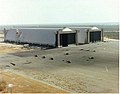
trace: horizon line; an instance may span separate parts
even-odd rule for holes
[[[18,24],[0,24],[1,26],[4,25],[2,26],[7,25],[78,25],[76,24],[84,25],[97,24],[114,24],[112,23],[119,25],[119,22],[88,22],[84,23],[49,23],[37,24],[33,23],[35,24],[30,23]]]

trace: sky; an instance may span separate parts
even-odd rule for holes
[[[119,8],[118,4],[119,0],[0,0],[0,23],[1,25],[6,24],[52,24],[71,23],[91,23],[108,22],[118,22],[119,16],[118,10]]]

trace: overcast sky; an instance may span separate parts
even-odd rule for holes
[[[120,0],[0,0],[0,24],[42,24],[67,23],[86,23],[103,22],[118,22],[118,1]]]

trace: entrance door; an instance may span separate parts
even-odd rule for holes
[[[90,32],[90,42],[102,41],[101,40],[101,31],[98,31],[94,32]]]
[[[60,37],[60,44],[64,47],[68,46],[68,34],[61,34]]]

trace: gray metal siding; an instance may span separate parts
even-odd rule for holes
[[[57,31],[53,29],[19,29],[20,32],[22,32],[21,36],[18,38],[19,42],[35,43],[38,44],[45,44],[54,45],[55,47],[55,33],[53,33]],[[16,41],[17,40],[16,35],[16,29],[11,29],[13,30],[9,30],[8,32],[5,40],[14,41]]]
[[[38,29],[31,30],[25,29],[23,29],[19,31],[22,31],[22,36],[21,34],[20,42],[26,42],[31,43],[44,44],[55,45],[55,35],[53,30]]]
[[[16,41],[16,31],[17,30],[14,29],[10,30],[7,32],[5,40],[14,41]]]

